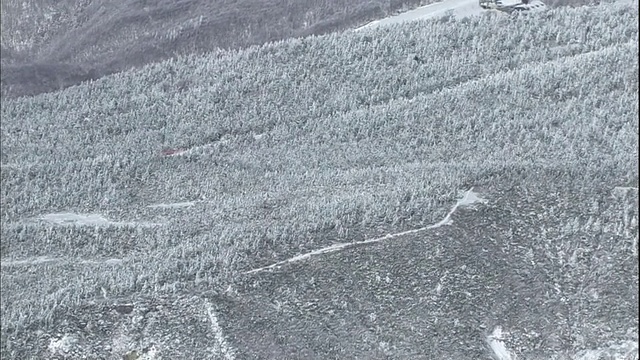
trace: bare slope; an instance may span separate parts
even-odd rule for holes
[[[638,14],[633,6],[611,5],[553,12],[514,20],[494,17],[427,22],[283,42],[202,57],[191,56],[108,77],[59,92],[3,102],[1,164],[2,355],[9,358],[48,357],[117,357],[133,351],[152,353],[161,358],[269,356],[272,350],[291,357],[346,355],[402,357],[406,355],[485,354],[475,327],[499,325],[521,337],[531,333],[521,325],[534,315],[521,313],[526,299],[542,309],[541,322],[533,324],[541,339],[552,331],[559,336],[536,348],[535,341],[507,347],[527,356],[553,353],[574,354],[638,337],[621,319],[636,323],[637,261],[637,192],[629,191],[624,203],[611,190],[617,186],[637,188],[638,170]],[[336,244],[365,240],[441,222],[463,191],[472,188],[491,201],[476,211],[456,212],[450,227],[333,253],[278,268],[276,275],[262,271],[248,277],[242,273]],[[443,298],[432,303],[446,307],[418,317],[415,296],[422,290],[403,286],[412,282],[430,289],[436,278],[420,277],[432,264],[451,275],[441,290]],[[435,332],[455,326],[456,313],[461,333],[432,340],[443,347],[424,349],[416,346]],[[340,331],[329,338],[319,326],[335,329],[338,314],[346,316]],[[452,301],[469,291],[477,311]],[[514,268],[531,289],[519,288],[505,268]],[[503,282],[519,292],[513,300],[494,288]],[[381,331],[365,327],[374,307]],[[310,298],[284,291],[306,286]],[[387,271],[402,278],[385,288]],[[358,344],[336,343],[336,338],[358,338]],[[376,271],[380,273],[380,285],[366,284]],[[583,336],[563,340],[567,328]],[[308,339],[300,340],[299,329],[308,329]],[[398,319],[415,319],[404,329]],[[322,279],[328,287],[313,285],[313,279]],[[560,323],[554,309],[569,317]],[[591,288],[581,289],[573,281],[583,281]],[[432,318],[443,322],[443,328],[433,327]],[[277,317],[280,302],[287,317]],[[498,269],[489,263],[497,252]],[[468,262],[473,274],[459,269]],[[360,300],[344,303],[350,293]],[[599,37],[584,35],[587,26]]]

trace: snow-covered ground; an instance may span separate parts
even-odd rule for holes
[[[77,214],[69,212],[65,213],[45,214],[38,219],[49,223],[64,226],[72,225],[77,226],[91,226],[95,227],[104,226],[160,226],[163,224],[144,222],[120,222],[112,221],[98,214]]]
[[[187,208],[196,205],[196,201],[187,201],[183,202],[167,203],[162,203],[150,205],[146,206],[149,208],[166,209],[168,209]]]
[[[393,234],[388,234],[382,237],[355,242],[335,244],[327,247],[302,254],[293,257],[270,265],[245,272],[245,274],[250,274],[272,269],[286,264],[308,259],[312,256],[326,254],[343,250],[354,246],[375,243],[403,236],[437,228],[444,225],[448,225],[452,223],[451,217],[456,210],[462,206],[469,206],[476,203],[485,203],[488,201],[480,197],[471,189],[464,193],[462,198],[457,201],[445,217],[445,218],[435,224],[420,228]]]
[[[451,15],[457,18],[461,18],[480,15],[484,12],[495,10],[483,9],[480,5],[478,0],[444,0],[439,2],[420,7],[416,9],[400,14],[371,22],[361,27],[355,29],[356,31],[375,27],[396,24],[411,21],[441,17]],[[500,5],[504,7],[510,7],[520,4],[517,8],[524,9],[528,12],[537,12],[547,8],[542,1],[534,0],[529,4],[523,5],[520,0],[501,0]],[[619,0],[623,2],[629,0]]]
[[[471,16],[478,15],[485,11],[479,5],[478,0],[446,0],[428,5],[394,16],[371,22],[361,27],[356,29],[357,30],[374,27],[401,23],[403,22],[440,17],[450,14],[461,18]]]

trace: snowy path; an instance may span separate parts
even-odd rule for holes
[[[43,265],[43,264],[52,265],[57,265],[59,266],[68,264],[81,265],[102,265],[117,266],[122,265],[130,259],[125,258],[121,259],[117,258],[93,259],[71,258],[39,256],[25,259],[0,259],[0,267],[32,266]]]
[[[293,257],[270,265],[245,272],[244,274],[251,274],[279,267],[285,264],[296,262],[310,258],[311,256],[331,253],[341,251],[351,247],[367,244],[379,242],[391,239],[440,227],[444,225],[448,225],[452,222],[451,215],[456,211],[458,207],[469,205],[476,203],[486,203],[486,200],[479,197],[470,188],[464,195],[462,199],[458,200],[445,217],[445,218],[435,224],[420,228],[393,234],[389,234],[382,237],[347,243],[343,243],[337,244]]]

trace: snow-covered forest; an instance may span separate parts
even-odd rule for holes
[[[54,93],[2,102],[1,188],[2,240],[2,354],[26,339],[30,326],[53,327],[60,312],[104,293],[117,297],[137,292],[169,292],[205,284],[210,288],[225,289],[238,273],[340,241],[355,241],[434,223],[443,218],[462,190],[499,183],[539,190],[562,183],[568,188],[605,186],[638,187],[638,6],[610,4],[572,9],[562,8],[531,16],[509,17],[488,13],[481,17],[413,22],[395,26],[281,41],[243,50],[216,51],[203,56],[186,56],[114,75]],[[622,253],[637,252],[637,211],[624,218],[611,215],[610,226],[629,227],[620,248]],[[93,226],[47,222],[46,214],[99,214],[108,220]],[[45,273],[24,271],[18,261],[39,258]]]

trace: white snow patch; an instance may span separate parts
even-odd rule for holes
[[[55,355],[65,355],[70,351],[72,347],[77,341],[73,336],[68,335],[64,335],[62,338],[58,339],[52,338],[48,346],[48,350]]]
[[[29,265],[33,265],[46,263],[59,261],[59,258],[53,258],[45,256],[36,257],[27,259],[17,260],[0,260],[0,266],[5,267],[16,266]]]
[[[109,259],[103,262],[107,265],[119,265],[123,264],[124,260],[123,259],[119,259],[113,258],[114,259]]]
[[[147,352],[143,353],[138,359],[139,360],[153,360],[158,359],[158,354],[159,352],[156,346],[154,345],[152,345]]]
[[[516,1],[516,3],[511,5],[515,6],[512,8],[517,11],[522,11],[528,13],[533,13],[545,11],[547,8],[545,4],[541,1],[537,0],[533,0],[526,4],[519,3],[519,1]],[[503,3],[504,5],[504,0]]]
[[[168,149],[163,152],[164,156],[172,157],[177,156],[202,155],[209,153],[214,151],[221,146],[229,144],[231,141],[230,135],[225,135],[220,139],[216,141],[202,145],[199,145],[188,148],[172,149]]]
[[[96,214],[87,214],[87,215],[71,213],[56,213],[52,214],[48,214],[40,217],[39,219],[55,224],[64,226],[67,225],[92,226],[96,227],[113,225],[120,226],[158,226],[163,225],[156,223],[134,222],[117,222],[111,221],[100,215]]]
[[[164,209],[181,208],[190,207],[195,205],[197,203],[194,201],[188,201],[186,202],[167,203],[163,203],[155,204],[147,206],[149,208],[160,208]]]
[[[78,225],[99,226],[106,226],[114,223],[99,215],[92,214],[86,215],[77,214],[71,213],[58,213],[56,214],[48,214],[41,217],[41,219],[49,222],[61,225],[67,225],[74,224]]]
[[[275,268],[288,263],[296,262],[310,258],[311,256],[336,252],[354,246],[379,242],[387,240],[440,227],[444,225],[448,225],[452,223],[451,216],[459,206],[467,206],[476,203],[486,203],[487,201],[481,198],[470,189],[464,193],[464,196],[458,200],[445,217],[444,219],[435,224],[420,228],[393,234],[388,234],[382,237],[364,240],[364,241],[336,244],[323,248],[299,255],[293,257],[270,265],[244,272],[247,274],[256,273],[258,272]]]
[[[488,336],[486,340],[490,348],[493,352],[496,360],[511,360],[516,359],[507,349],[503,342],[504,339],[502,329],[500,326],[496,326],[492,334]]]
[[[460,18],[465,17],[478,15],[485,11],[479,5],[478,0],[446,0],[431,4],[394,16],[371,22],[354,30],[357,31],[378,26],[383,26],[411,21],[441,17],[450,14]]]
[[[214,357],[222,356],[225,360],[231,360],[235,359],[235,352],[227,343],[214,311],[210,303],[206,302],[206,308],[211,324],[212,329],[215,335]]]
[[[487,203],[487,200],[481,198],[475,193],[470,189],[469,191],[465,192],[462,199],[458,200],[454,206],[451,209],[444,219],[437,223],[422,229],[431,229],[439,227],[443,225],[448,225],[452,223],[451,216],[457,209],[458,207],[463,206],[467,206],[471,205],[475,203]],[[422,230],[421,228],[417,230]]]
[[[81,264],[90,265],[98,265],[102,264],[114,266],[121,265],[124,263],[124,259],[111,258],[113,259],[101,260],[84,260],[76,261]]]
[[[117,357],[122,359],[124,354],[132,354],[131,348],[135,348],[135,344],[133,340],[126,332],[127,330],[122,327],[118,327],[115,333],[111,339],[111,345],[110,343],[111,352],[114,356],[113,359]]]
[[[72,263],[72,264],[95,265],[104,264],[114,266],[121,265],[128,259],[120,259],[114,258],[103,260],[94,260],[71,258],[53,258],[44,256],[36,257],[18,260],[0,260],[0,264],[2,267],[23,266],[29,266],[50,263],[54,265],[60,265]]]

